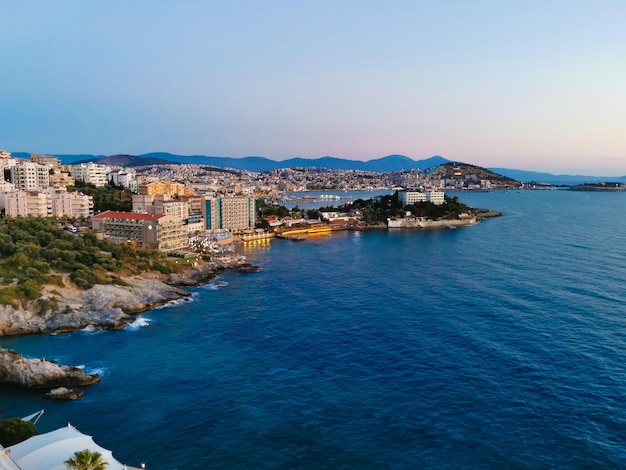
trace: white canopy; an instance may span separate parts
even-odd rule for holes
[[[126,467],[113,457],[112,452],[97,445],[90,436],[85,435],[69,424],[68,426],[51,432],[34,436],[18,444],[8,447],[10,459],[14,461],[21,470],[68,470],[64,462],[73,456],[75,452],[87,449],[93,452],[98,452],[102,454],[102,459],[109,463],[107,470],[122,470]]]

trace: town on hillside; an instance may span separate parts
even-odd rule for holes
[[[363,221],[362,207],[356,205],[350,213],[338,211],[328,200],[327,210],[280,214],[276,206],[285,192],[326,191],[398,190],[397,209],[423,202],[435,207],[445,204],[444,192],[451,190],[485,190],[519,187],[517,182],[484,169],[465,164],[447,163],[429,170],[410,170],[381,173],[365,171],[300,167],[254,172],[192,164],[161,164],[139,165],[140,157],[132,161],[133,167],[89,162],[63,165],[58,157],[32,154],[29,159],[13,157],[9,152],[0,151],[0,163],[4,171],[4,179],[0,184],[0,211],[7,217],[52,217],[75,222],[67,224],[66,229],[71,232],[90,228],[98,237],[120,244],[128,244],[137,248],[172,253],[182,252],[201,242],[210,234],[232,239],[233,234],[249,238],[259,237],[268,232],[279,234],[295,225],[335,222],[336,226],[354,226]],[[398,210],[368,223],[383,223],[388,219],[393,219],[389,226],[398,226],[398,220],[412,214]],[[420,226],[428,219],[422,214]]]

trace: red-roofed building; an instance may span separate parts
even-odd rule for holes
[[[156,250],[165,252],[179,250],[189,246],[188,233],[183,221],[170,215],[111,211],[106,211],[91,217],[92,229],[103,238],[118,244],[129,244],[138,249]]]

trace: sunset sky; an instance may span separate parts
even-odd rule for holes
[[[417,160],[435,155],[487,167],[500,167],[560,173],[615,176],[626,175],[626,2],[620,0],[576,1],[376,1],[150,0],[28,0],[13,2],[0,0],[0,112],[0,149],[49,154],[138,154],[156,151],[238,157],[257,155],[279,160],[294,157],[315,158],[327,155],[358,160],[369,160],[391,154],[402,154]]]

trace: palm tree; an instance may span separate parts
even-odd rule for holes
[[[64,462],[70,469],[77,470],[105,470],[109,463],[102,460],[102,455],[98,452],[93,452],[88,449],[83,449],[85,450],[75,452],[73,457],[70,458]]]

